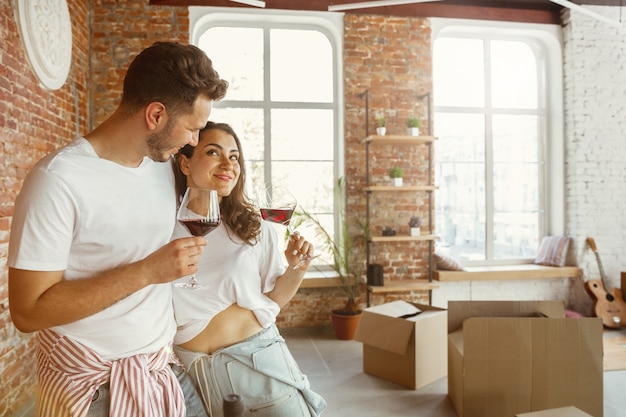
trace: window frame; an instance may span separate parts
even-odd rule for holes
[[[538,106],[543,107],[542,120],[545,124],[545,138],[540,145],[545,156],[544,170],[543,175],[545,179],[541,192],[545,200],[545,212],[541,221],[543,225],[542,235],[563,235],[565,225],[565,158],[564,135],[562,33],[560,26],[552,25],[459,19],[431,18],[433,47],[436,39],[440,37],[452,37],[479,39],[488,38],[494,40],[515,40],[527,42],[531,48],[542,48],[537,65],[543,65],[538,81],[544,88],[544,102]],[[533,259],[501,260],[486,259],[482,261],[466,261],[466,265],[489,265],[531,263]],[[434,102],[433,113],[449,108],[438,106]],[[493,235],[489,234],[485,237],[493,243]],[[489,94],[489,86],[485,86],[485,95]],[[487,213],[491,213],[491,208],[487,206]],[[490,252],[486,247],[485,257]],[[489,183],[492,179],[486,179]]]
[[[270,29],[282,29],[313,30],[322,33],[330,41],[333,57],[333,94],[332,103],[321,103],[309,102],[301,107],[297,102],[271,101],[268,92],[261,101],[230,100],[224,99],[213,104],[214,108],[225,107],[241,107],[263,109],[265,121],[263,131],[265,149],[269,149],[269,142],[271,138],[271,121],[270,114],[273,109],[289,108],[294,109],[329,109],[333,111],[333,185],[345,175],[344,115],[343,60],[343,36],[344,32],[343,15],[335,13],[276,10],[243,9],[201,6],[190,6],[189,10],[190,44],[199,45],[200,36],[208,29],[216,26],[262,28],[264,35],[263,41],[265,48],[269,48],[269,38],[267,34]],[[334,235],[338,236],[341,232],[339,203],[333,194]],[[314,276],[319,273],[324,274],[332,269],[332,265],[318,265],[307,273],[307,277]],[[264,153],[264,174],[267,178],[272,160],[268,153]],[[269,92],[269,75],[264,76],[264,91]],[[269,54],[264,55],[264,64],[269,68]]]

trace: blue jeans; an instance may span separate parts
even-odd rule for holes
[[[170,364],[170,365],[180,384],[185,400],[187,417],[208,417],[205,411],[200,397],[190,378],[183,368],[177,365]],[[109,417],[110,405],[110,394],[109,383],[99,387],[93,397],[91,405],[88,412],[87,417]]]
[[[223,397],[229,394],[240,394],[245,409],[244,416],[267,417],[318,417],[327,406],[323,398],[311,390],[308,379],[303,375],[276,326],[272,325],[248,339],[231,346],[219,350],[210,355],[186,350],[176,346],[174,348],[178,356],[185,366],[204,401],[206,407],[213,417],[221,417]]]

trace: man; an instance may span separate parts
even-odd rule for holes
[[[176,330],[171,299],[171,281],[196,272],[200,253],[207,241],[199,237],[182,238],[169,242],[175,221],[176,200],[170,158],[187,144],[197,145],[199,131],[207,122],[213,101],[224,98],[228,83],[220,79],[209,58],[198,47],[168,42],[158,42],[140,53],[131,63],[125,76],[121,103],[112,116],[91,132],[39,161],[27,176],[15,204],[8,257],[10,310],[15,327],[24,332],[39,331],[38,368],[38,416],[90,416],[110,415],[121,416],[186,416],[181,384],[187,390],[186,374],[179,366],[170,348]],[[199,402],[199,414],[187,409],[187,415],[205,415]]]

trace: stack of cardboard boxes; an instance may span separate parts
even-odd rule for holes
[[[533,416],[560,416],[559,412],[576,411],[572,416],[603,417],[602,322],[597,318],[566,318],[563,302],[557,301],[450,301],[447,310],[434,307],[398,301],[365,309],[355,338],[363,343],[363,372],[386,379],[412,389],[416,389],[448,375],[448,395],[459,417],[502,417]]]

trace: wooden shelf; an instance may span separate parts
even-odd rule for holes
[[[439,239],[439,236],[430,234],[423,234],[420,236],[401,235],[389,236],[374,236],[369,238],[369,242],[392,242],[413,241],[426,241],[435,240]]]
[[[395,135],[386,135],[382,136],[378,135],[371,135],[363,139],[363,143],[377,144],[392,145],[402,145],[409,144],[407,145],[424,144],[431,143],[436,141],[436,137],[432,136],[417,136]]]
[[[370,192],[375,191],[379,191],[386,192],[391,191],[395,192],[410,191],[433,191],[437,189],[437,187],[433,185],[405,185],[401,186],[385,185],[377,185],[371,186],[366,187],[366,191]]]
[[[376,286],[368,285],[368,292],[375,294],[379,293],[400,292],[418,290],[429,290],[439,288],[438,284],[430,282],[425,279],[418,279],[414,280],[403,280],[385,281],[383,286]]]
[[[463,271],[457,271],[437,270],[433,271],[433,276],[435,280],[442,281],[460,281],[483,280],[512,280],[535,279],[577,278],[582,276],[582,270],[575,266],[556,267],[531,264],[524,264],[520,265],[490,266],[465,267]]]

